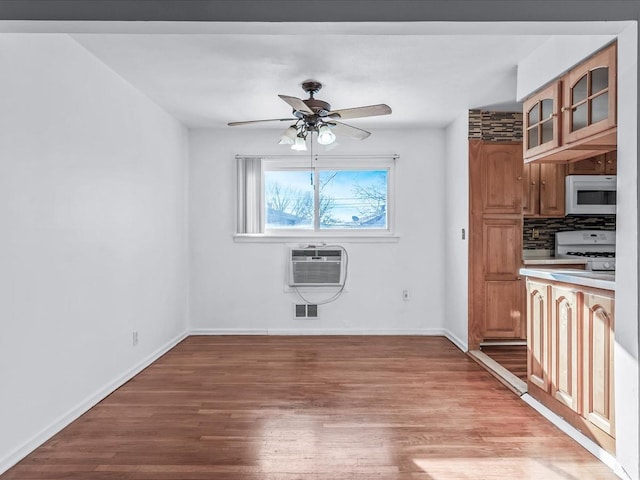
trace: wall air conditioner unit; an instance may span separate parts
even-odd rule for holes
[[[289,276],[289,286],[294,287],[342,286],[344,281],[343,264],[343,256],[344,252],[342,248],[320,247],[308,247],[304,248],[290,248]]]

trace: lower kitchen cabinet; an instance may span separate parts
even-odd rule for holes
[[[584,389],[584,416],[593,424],[610,435],[615,437],[614,424],[613,372],[614,332],[614,297],[591,293],[585,293],[583,297],[582,310],[583,336],[583,363],[585,384]]]
[[[575,289],[558,286],[551,286],[551,303],[550,329],[551,341],[550,345],[551,379],[551,395],[558,401],[575,411],[580,413],[580,381],[579,332],[577,302],[577,294]]]
[[[527,373],[528,393],[605,449],[611,452],[615,451],[614,380],[613,367],[614,321],[614,298],[612,292],[528,277],[526,282],[527,302]]]
[[[549,328],[548,319],[548,284],[527,280],[527,326],[528,330],[527,335],[527,361],[528,383],[532,384],[544,391],[549,391],[549,372],[547,367],[548,361],[549,342],[548,335]]]

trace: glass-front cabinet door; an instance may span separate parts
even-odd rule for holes
[[[590,59],[572,70],[568,73],[564,92],[562,112],[563,116],[563,143],[571,143],[608,130],[616,125],[616,46],[613,44]]]
[[[523,146],[525,159],[553,149],[559,146],[560,142],[560,125],[558,113],[561,88],[561,82],[557,82],[544,89],[539,91],[525,102],[523,106],[524,116],[524,130],[523,134],[524,138]]]

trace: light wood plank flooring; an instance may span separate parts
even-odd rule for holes
[[[611,471],[512,393],[444,338],[389,336],[291,337],[238,336],[210,337],[190,337],[0,477],[4,480],[22,479],[233,480],[324,480],[419,479],[430,480],[475,479],[616,479]]]
[[[526,345],[491,345],[489,346],[482,346],[481,351],[490,357],[509,371],[525,382],[527,381],[527,349]]]

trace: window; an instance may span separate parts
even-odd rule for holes
[[[372,235],[392,232],[392,181],[394,158],[382,159],[316,159],[311,167],[300,159],[292,160],[260,159],[258,164],[258,159],[239,159],[239,233],[261,233],[267,235],[292,235],[327,234],[345,232],[351,234]]]

